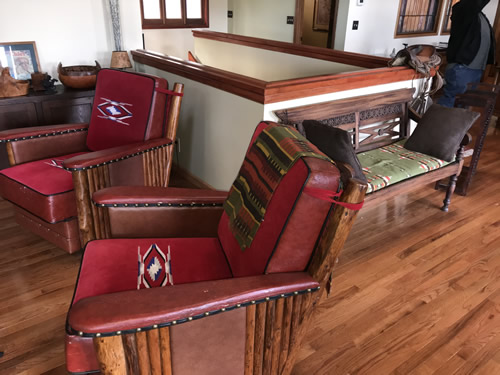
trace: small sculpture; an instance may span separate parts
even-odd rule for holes
[[[56,79],[52,79],[51,76],[46,73],[32,73],[31,76],[31,86],[34,92],[42,91],[46,91],[50,92],[55,91],[55,87],[54,83],[58,81]]]
[[[42,84],[46,91],[52,92],[56,90],[55,83],[59,81],[58,80],[54,78],[53,79],[50,75],[46,74],[42,83]]]

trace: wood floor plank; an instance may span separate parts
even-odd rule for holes
[[[293,371],[294,375],[326,374],[331,375],[361,374],[378,375],[438,375],[463,374],[486,375],[500,374],[500,133],[487,136],[477,173],[466,197],[454,195],[448,214],[438,210],[445,193],[430,186],[391,199],[377,207],[361,211],[334,273],[332,293],[317,309]],[[69,255],[20,227],[14,222],[12,206],[0,199],[0,350],[6,354],[0,359],[0,375],[23,374],[59,375],[65,373],[64,342],[64,324],[82,254]]]

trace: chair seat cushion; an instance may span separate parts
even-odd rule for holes
[[[408,150],[403,147],[405,140],[386,146],[358,154],[359,159],[368,182],[368,187],[367,194],[412,177],[443,167],[449,164],[449,162],[424,154]]]
[[[165,286],[211,280],[223,279],[232,277],[227,261],[217,238],[165,238],[161,239],[118,239],[93,241],[87,244],[84,255],[77,284],[73,303],[83,298],[105,294],[142,288]]]
[[[147,287],[156,287],[211,280],[223,279],[232,277],[227,261],[217,238],[164,238],[162,239],[123,239],[101,240],[92,241],[87,244],[82,261],[74,297],[73,303],[84,298],[105,294]],[[66,340],[66,356],[68,370],[72,372],[85,372],[97,370],[98,364],[95,357],[92,339],[67,335]]]
[[[62,168],[62,161],[64,160],[84,153],[74,153],[74,154],[39,160],[14,166],[0,171],[0,195],[8,200],[50,223],[54,223],[62,221],[77,215],[76,205],[71,172],[67,171]]]

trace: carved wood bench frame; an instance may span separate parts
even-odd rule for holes
[[[414,89],[402,89],[303,106],[274,111],[280,122],[285,124],[294,125],[304,134],[302,124],[304,120],[311,119],[319,121],[329,126],[337,127],[347,131],[351,134],[354,148],[356,153],[372,150],[408,138],[410,134],[410,119],[418,123],[420,118],[415,112],[411,111],[409,105],[413,99]],[[467,134],[457,151],[456,160],[444,167],[412,177],[366,195],[365,202],[365,207],[375,205],[385,200],[414,189],[423,185],[432,183],[449,177],[445,198],[441,209],[447,212],[457,179],[462,169],[464,148],[470,141],[470,135]]]

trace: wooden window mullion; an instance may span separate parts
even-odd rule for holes
[[[442,7],[442,1],[446,2],[448,0],[400,0],[398,19],[398,23],[396,26],[395,36],[412,36],[422,34],[437,34],[438,30]]]
[[[177,19],[171,19],[167,18],[165,0],[158,0],[160,7],[160,19],[144,19],[144,8],[143,1],[139,0],[141,4],[141,11],[142,29],[149,29],[172,28],[200,28],[209,26],[208,0],[198,0],[200,1],[202,13],[200,19],[191,19],[187,17],[187,0],[180,0],[181,10],[181,18]]]

